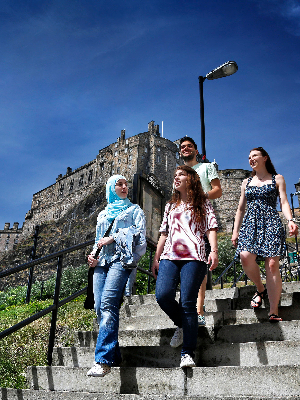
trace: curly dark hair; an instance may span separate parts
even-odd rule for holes
[[[177,167],[175,171],[182,170],[187,172],[187,201],[191,207],[192,213],[192,220],[197,223],[201,223],[205,217],[206,211],[204,205],[206,201],[206,196],[202,188],[199,177],[196,171],[192,168],[186,165],[182,165]],[[174,204],[177,206],[179,205],[181,201],[180,192],[173,188],[173,193],[170,202],[171,205]]]
[[[253,151],[259,151],[262,155],[263,157],[267,156],[266,164],[265,165],[268,172],[269,173],[272,175],[277,175],[277,173],[273,164],[271,160],[269,155],[263,147],[258,147],[250,150],[250,152]],[[252,176],[256,175],[256,172],[254,171],[252,171]]]

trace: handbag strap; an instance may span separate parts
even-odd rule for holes
[[[109,236],[109,234],[112,228],[114,222],[114,218],[104,234],[103,237],[105,237]],[[101,250],[100,248],[97,248],[96,252],[94,256],[94,260],[95,258],[96,260]]]

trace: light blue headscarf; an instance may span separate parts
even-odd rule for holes
[[[116,183],[121,179],[126,179],[124,176],[120,175],[112,175],[108,180],[106,186],[106,195],[107,203],[108,203],[105,209],[106,211],[106,216],[109,221],[111,221],[121,212],[127,208],[132,204],[128,198],[124,199],[122,199],[116,194],[115,187]]]

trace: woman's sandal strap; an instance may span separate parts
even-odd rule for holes
[[[257,290],[251,300],[251,301],[256,305],[251,307],[253,308],[259,308],[262,304],[262,300],[266,294],[267,292],[266,287],[263,292],[258,292]],[[254,300],[258,297],[259,297],[262,299],[259,301]]]
[[[272,322],[277,322],[282,321],[282,317],[281,319],[278,315],[274,314],[270,314],[272,315],[269,315],[269,321]]]

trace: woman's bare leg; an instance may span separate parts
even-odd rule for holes
[[[273,314],[278,315],[278,307],[280,300],[282,289],[282,282],[280,273],[279,268],[279,256],[277,257],[269,257],[265,259],[266,278],[266,282],[270,307],[270,311],[269,315]]]
[[[265,288],[263,284],[261,279],[259,266],[256,262],[256,255],[252,253],[245,251],[244,251],[240,253],[240,257],[243,269],[246,274],[251,281],[256,285],[258,292],[263,292]]]
[[[245,251],[244,251],[240,253],[240,256],[241,262],[245,273],[248,277],[256,286],[258,292],[260,293],[264,292],[265,288],[263,284],[261,279],[259,266],[256,262],[256,255],[252,253]],[[251,302],[251,306],[255,307],[255,303],[259,302],[263,299],[259,296],[255,297],[255,302]]]

